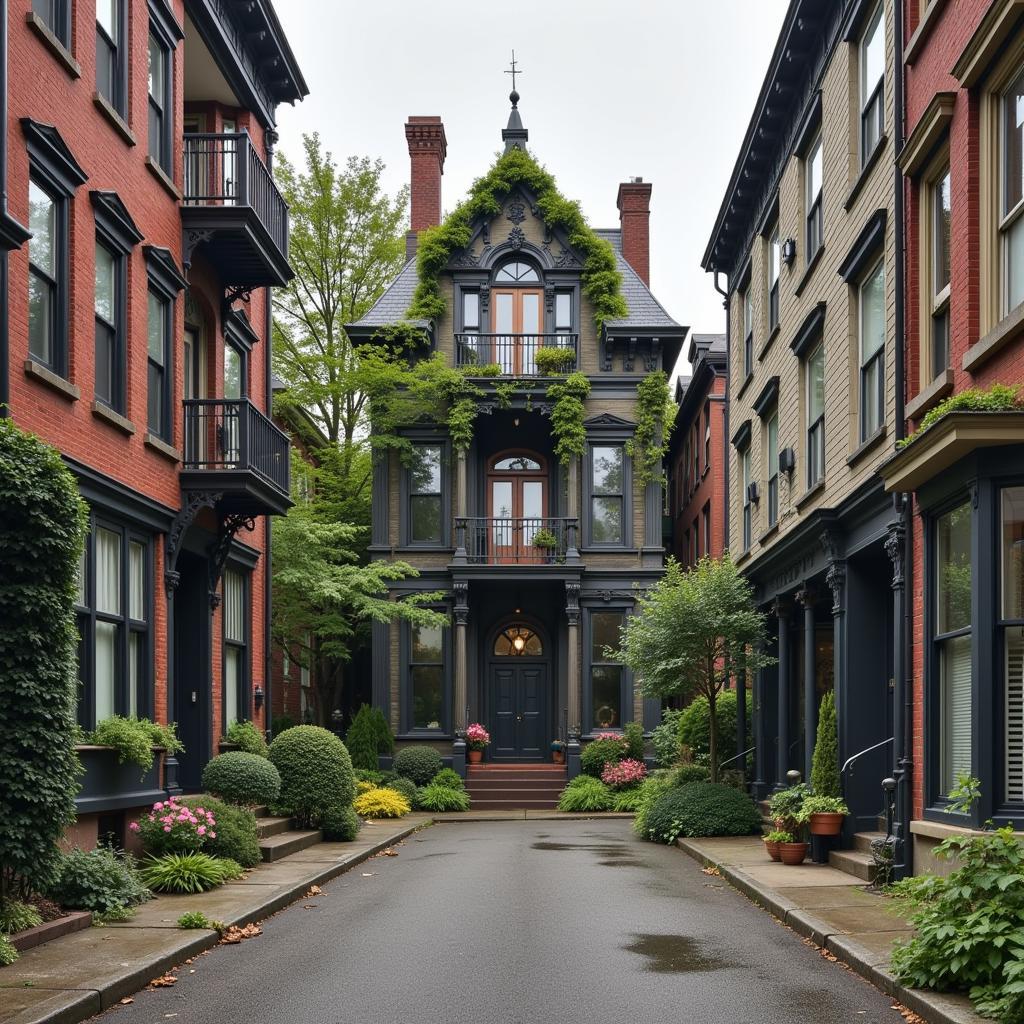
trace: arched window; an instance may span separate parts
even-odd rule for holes
[[[543,466],[534,456],[522,454],[515,454],[497,458],[493,464],[493,470],[500,471],[523,472],[542,472]]]
[[[518,284],[533,283],[538,283],[540,279],[538,274],[534,267],[525,262],[514,260],[506,263],[499,268],[494,279],[496,283],[514,283]]]
[[[509,626],[499,634],[494,644],[494,655],[500,657],[513,656],[534,657],[543,656],[543,645],[539,636],[530,628],[524,625]]]

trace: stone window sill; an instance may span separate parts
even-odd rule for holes
[[[31,377],[47,386],[65,398],[76,402],[80,397],[80,389],[47,367],[33,359],[27,359],[24,364],[24,371],[27,376]]]
[[[736,400],[740,400],[752,382],[754,378],[753,372],[750,372],[745,378],[737,391]]]
[[[1006,316],[991,330],[968,349],[963,358],[963,369],[973,373],[989,359],[1024,332],[1024,302]]]
[[[125,434],[130,436],[135,433],[135,426],[130,420],[95,399],[91,406],[92,415],[104,421]]]
[[[903,59],[905,64],[912,65],[915,61],[946,3],[946,0],[931,0],[904,49]]]
[[[798,298],[801,295],[814,272],[821,260],[825,250],[825,245],[823,241],[806,267],[800,279],[795,288],[794,293]]]
[[[176,463],[181,461],[181,453],[170,444],[150,432],[147,431],[144,440],[146,446],[164,457]]]
[[[98,92],[94,92],[93,97],[93,103],[115,130],[128,145],[133,146],[137,144],[136,138],[129,126],[120,113]]]
[[[81,67],[71,53],[57,37],[43,19],[34,12],[26,14],[26,22],[51,53],[64,68],[70,76],[76,79],[81,77]]]
[[[826,483],[824,476],[805,491],[795,503],[797,509],[799,510],[820,494],[824,492]]]
[[[737,567],[750,560],[752,552],[749,549],[742,552],[735,558],[734,562]]]
[[[163,168],[156,162],[152,156],[147,155],[145,159],[145,164],[150,172],[159,182],[170,195],[178,201],[182,200],[182,194]]]
[[[883,424],[876,432],[862,442],[850,455],[846,460],[847,465],[852,467],[858,462],[868,453],[873,450],[883,441],[887,434],[887,427]]]
[[[907,404],[905,410],[906,418],[916,420],[923,416],[927,411],[952,392],[954,384],[953,370],[948,368],[938,375],[933,382],[923,389],[912,399]]]
[[[763,534],[758,537],[758,544],[763,546],[765,542],[778,533],[779,527],[778,523],[777,523],[767,529]]]
[[[763,361],[772,346],[774,342],[781,332],[781,324],[776,324],[766,339],[765,343],[758,353],[757,358],[759,362]]]
[[[865,162],[844,203],[844,210],[849,213],[858,197],[864,187],[887,144],[887,136],[884,132],[879,138],[874,148]]]

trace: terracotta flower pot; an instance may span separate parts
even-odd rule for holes
[[[812,813],[809,820],[809,829],[812,835],[835,836],[840,834],[845,815],[838,813]]]
[[[467,751],[467,756],[469,763],[476,764],[481,763],[483,758],[483,751],[478,749],[471,749]]]
[[[780,848],[780,843],[766,840],[764,842],[765,848],[772,861],[776,861],[777,862],[781,860]]]
[[[790,865],[798,865],[802,863],[807,855],[808,843],[780,843],[779,848],[780,858],[783,864]]]
[[[565,757],[564,751],[553,751],[553,763],[560,764],[564,763]]]

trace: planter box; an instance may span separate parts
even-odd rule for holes
[[[92,913],[87,911],[71,911],[62,917],[16,934],[11,937],[11,942],[20,953],[51,940],[90,927],[92,923]]]
[[[218,753],[224,753],[238,750],[240,746],[236,743],[230,742],[222,739],[218,744]]]
[[[75,748],[84,768],[80,791],[75,801],[78,816],[144,806],[166,798],[167,794],[160,784],[163,750],[156,751],[153,767],[145,772],[135,763],[118,763],[118,753],[113,748],[88,745]]]

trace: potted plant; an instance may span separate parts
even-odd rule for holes
[[[785,843],[792,843],[794,838],[791,833],[781,830],[776,829],[769,832],[763,838],[766,851],[772,860],[777,862],[781,860],[780,848],[780,844]]]
[[[850,812],[841,795],[841,780],[839,767],[837,717],[833,691],[828,691],[823,696],[820,704],[816,740],[812,761],[811,786],[814,794],[808,797],[803,808],[803,820],[808,821],[811,835],[834,836],[841,834],[844,816]]]
[[[470,763],[481,763],[484,751],[490,742],[490,736],[487,730],[479,723],[471,723],[466,730],[467,757]]]
[[[569,347],[544,346],[537,349],[534,357],[535,365],[540,374],[544,376],[554,376],[566,374],[576,365],[576,354],[574,349]]]
[[[810,796],[810,789],[806,784],[801,783],[779,791],[773,794],[769,802],[769,813],[777,829],[794,834],[799,833],[801,824],[801,813],[804,801]]]
[[[811,834],[823,836],[836,836],[841,833],[844,817],[849,813],[847,806],[840,797],[812,795],[806,798],[800,811],[800,820],[807,823]]]
[[[790,841],[783,841],[779,843],[779,848],[780,859],[783,864],[790,865],[798,865],[802,863],[806,857],[809,843],[798,841],[790,834]]]
[[[564,763],[565,757],[565,742],[557,739],[551,742],[550,748],[552,752],[553,763],[560,764]]]

